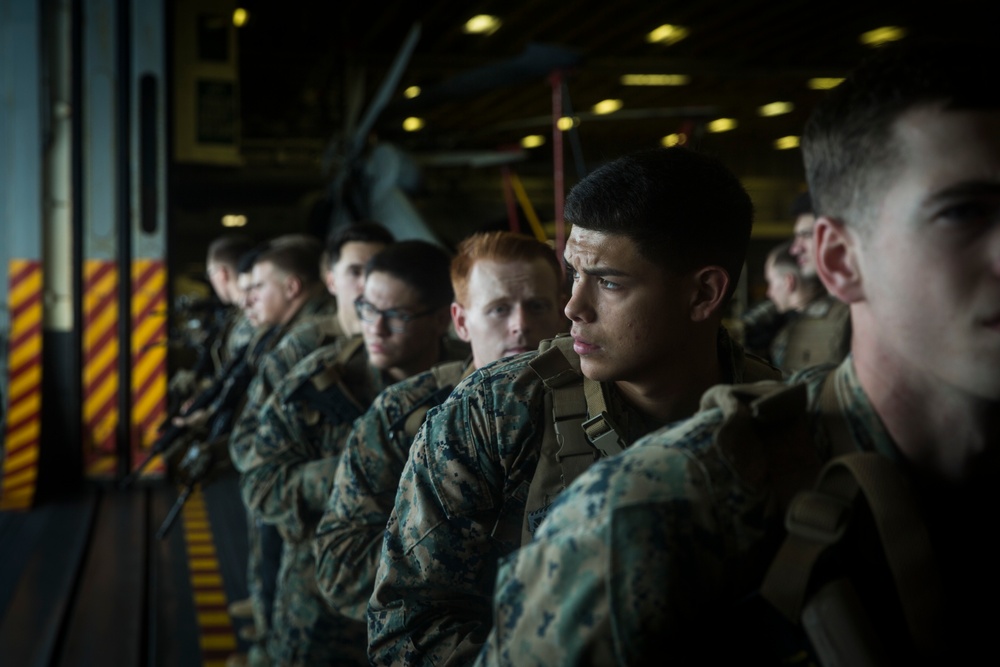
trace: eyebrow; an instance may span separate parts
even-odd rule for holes
[[[584,269],[581,272],[589,276],[596,277],[625,277],[630,274],[626,271],[609,267],[602,267],[598,266]],[[564,264],[569,270],[574,270],[568,259],[564,257]]]
[[[1000,182],[990,181],[969,181],[967,182],[962,182],[933,193],[925,200],[925,204],[932,204],[939,201],[968,196],[1000,196]]]

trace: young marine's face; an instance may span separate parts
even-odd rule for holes
[[[807,279],[814,278],[817,274],[814,256],[815,246],[813,233],[816,217],[810,213],[799,215],[794,226],[794,238],[789,253],[796,258],[799,264],[802,277]]]
[[[792,307],[791,300],[793,292],[793,277],[787,270],[783,271],[775,268],[774,262],[769,259],[765,264],[765,278],[767,285],[766,295],[775,305],[779,312],[785,312]]]
[[[932,106],[908,111],[895,124],[895,139],[901,150],[896,173],[882,192],[880,205],[872,206],[867,226],[854,235],[862,280],[863,297],[862,310],[880,350],[878,360],[904,368],[912,377],[992,400],[1000,399],[1000,111],[942,111]]]
[[[269,326],[279,324],[283,324],[290,314],[291,306],[291,296],[288,292],[288,285],[289,277],[267,260],[254,265],[251,274],[251,283],[248,292],[248,302],[253,314],[253,322],[259,326]]]
[[[568,323],[563,314],[558,277],[553,267],[541,259],[512,261],[480,260],[472,267],[468,279],[466,304],[453,303],[452,314],[456,331],[460,338],[471,344],[474,364],[478,368],[501,358],[536,349],[541,341],[566,331]]]
[[[643,257],[632,240],[623,236],[602,233],[574,226],[566,244],[565,261],[572,280],[572,293],[564,311],[572,322],[571,329],[575,351],[580,355],[582,372],[593,380],[637,383],[654,382],[665,373],[669,373],[685,334],[689,316],[684,277],[671,275],[663,268]]]
[[[361,322],[361,328],[370,363],[380,370],[399,371],[399,376],[404,377],[427,369],[437,361],[442,336],[446,333],[449,321],[447,308],[442,307],[429,314],[416,317],[405,324],[403,332],[392,331],[385,317],[380,316],[373,322]],[[375,271],[367,277],[362,297],[380,311],[392,311],[412,316],[420,315],[427,311],[417,291],[410,285],[385,272]]]
[[[339,259],[326,274],[328,291],[337,297],[339,319],[348,334],[357,334],[361,332],[361,326],[354,309],[354,302],[364,291],[364,267],[370,258],[385,248],[385,244],[352,241],[346,243],[341,247]]]

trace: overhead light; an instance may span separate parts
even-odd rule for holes
[[[661,140],[661,144],[665,147],[670,147],[684,145],[687,140],[687,135],[683,133],[673,133],[663,137]]]
[[[558,129],[562,131],[567,131],[579,124],[579,120],[577,117],[573,117],[563,116],[558,119],[556,124]]]
[[[419,96],[421,92],[421,88],[415,85],[409,87],[405,89],[403,94],[406,98],[411,99]]]
[[[758,108],[759,115],[766,117],[782,115],[791,112],[794,108],[794,104],[790,102],[783,102],[779,101],[763,105]]]
[[[500,27],[501,23],[499,18],[491,15],[481,14],[471,18],[464,24],[464,32],[472,34],[482,34],[491,35]]]
[[[826,90],[834,88],[844,81],[844,78],[840,77],[816,77],[808,80],[808,87],[815,90]]]
[[[682,26],[667,24],[663,24],[647,34],[646,40],[651,43],[662,43],[667,45],[671,45],[685,38],[689,33],[688,29]]]
[[[774,147],[778,150],[786,150],[799,147],[800,143],[800,136],[791,135],[789,136],[782,137],[774,141]]]
[[[527,149],[539,147],[545,143],[545,137],[542,135],[528,135],[521,139],[521,146]]]
[[[420,130],[424,127],[425,123],[424,119],[416,117],[408,117],[403,122],[403,129],[408,132],[415,132]]]
[[[222,225],[227,228],[244,227],[247,223],[247,219],[245,215],[239,214],[227,214],[222,217]]]
[[[619,99],[606,99],[599,102],[593,106],[592,110],[595,114],[602,115],[610,114],[620,110],[623,106],[623,101]]]
[[[243,27],[246,23],[249,17],[247,10],[243,8],[238,8],[234,10],[232,19],[234,26],[238,28]]]
[[[706,127],[709,132],[718,133],[732,130],[736,128],[738,124],[735,118],[719,118],[708,123]]]
[[[672,74],[624,74],[620,80],[622,85],[633,86],[677,86],[689,84],[690,78],[688,75]]]
[[[907,33],[907,29],[897,26],[884,26],[864,33],[858,38],[861,44],[872,47],[877,47],[885,44],[903,39]]]

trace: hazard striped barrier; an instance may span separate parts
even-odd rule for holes
[[[133,465],[137,465],[143,459],[157,437],[158,428],[166,417],[167,401],[167,326],[166,271],[164,261],[145,259],[132,262],[132,410],[131,421]],[[146,470],[153,473],[163,468],[155,463]]]
[[[115,261],[89,260],[84,263],[83,364],[83,457],[86,474],[92,477],[112,476],[116,469],[115,435],[118,424],[118,388],[119,384],[118,361],[119,350],[118,321],[118,269]]]
[[[2,477],[0,488],[0,509],[29,509],[34,501],[37,480],[41,429],[42,333],[42,264],[36,260],[15,259],[9,262],[9,292],[10,326],[8,363],[9,377]]]

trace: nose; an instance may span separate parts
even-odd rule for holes
[[[526,333],[529,327],[526,309],[521,305],[515,305],[508,320],[508,326],[510,333],[516,335]]]
[[[594,320],[594,312],[588,291],[579,283],[574,283],[570,297],[564,309],[565,314],[572,322],[590,322]]]

